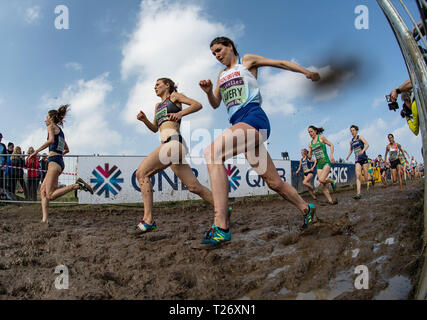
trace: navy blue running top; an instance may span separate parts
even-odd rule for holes
[[[301,160],[301,164],[303,171],[304,172],[311,169],[313,164],[313,162],[309,161],[307,157],[306,156],[305,161],[303,157]]]
[[[58,127],[60,131],[59,133],[54,135],[54,143],[49,146],[49,152],[54,152],[60,154],[61,156],[63,152],[65,147],[65,137],[63,132],[61,128],[59,127]]]
[[[167,114],[172,113],[177,113],[182,110],[176,105],[176,104],[171,101],[169,97],[156,107],[156,109],[155,116],[157,121],[157,125],[160,127],[161,124],[167,121],[170,121],[168,116],[167,115]],[[178,122],[181,123],[181,120]]]
[[[352,142],[352,147],[354,151],[355,157],[355,161],[357,162],[361,160],[367,159],[367,156],[365,152],[361,153],[361,152],[364,148],[364,143],[359,139],[359,135],[357,135],[356,139],[353,139]]]

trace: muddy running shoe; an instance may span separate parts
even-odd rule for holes
[[[315,206],[312,204],[308,204],[309,210],[309,212],[308,213],[304,215],[304,222],[301,229],[307,229],[313,222],[314,217],[316,210]]]
[[[327,202],[331,205],[337,205],[338,204],[338,200],[334,200],[331,202]]]
[[[79,186],[79,190],[83,190],[84,191],[89,192],[93,195],[94,192],[91,186],[84,181],[83,179],[79,178],[76,181],[76,182]]]
[[[222,244],[231,241],[231,235],[230,231],[226,232],[219,230],[219,228],[215,225],[213,225],[209,230],[204,233],[204,236],[201,242],[202,245],[213,246],[221,245]]]
[[[141,220],[139,224],[135,226],[130,230],[129,229],[128,234],[135,235],[137,235],[150,232],[155,232],[158,230],[155,222],[154,221],[152,225],[146,223],[144,220]]]
[[[353,198],[356,200],[357,200],[361,199],[361,195],[360,194],[356,194]]]

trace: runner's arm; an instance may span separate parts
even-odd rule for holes
[[[308,149],[309,151],[307,156],[309,160],[310,159],[311,161],[312,157],[312,151],[311,144],[309,144]]]
[[[316,160],[315,158],[314,163],[311,169],[309,170],[312,172],[314,172],[314,170],[317,164],[317,158]]]
[[[213,92],[213,85],[211,81],[212,80],[203,80],[199,82],[199,85],[202,89],[207,95],[210,105],[215,109],[219,107],[221,103],[222,99],[221,97],[219,84],[220,80],[220,76],[222,72],[223,71],[220,71],[217,78],[217,84],[215,89]]]
[[[335,163],[334,157],[333,155],[334,151],[334,147],[332,143],[323,136],[321,136],[320,139],[321,142],[325,144],[330,146],[331,151],[330,155],[330,159],[331,163]]]
[[[49,127],[48,125],[48,140],[40,147],[34,152],[36,154],[42,151],[48,147],[52,144],[54,143],[54,128],[51,124]]]
[[[68,146],[66,142],[65,141],[65,146],[62,154],[63,156],[68,153],[70,152],[68,151],[70,151]]]
[[[157,132],[159,128],[158,127],[157,120],[154,112],[154,118],[153,123],[149,121],[144,112],[142,111],[140,111],[137,116],[137,119],[142,122],[146,125],[148,129],[155,133]],[[159,104],[158,102],[155,107],[155,111],[156,113],[156,109]]]
[[[353,150],[352,145],[352,141],[350,141],[350,150],[348,155],[346,159],[347,160],[348,160]]]
[[[47,127],[48,131],[48,138],[46,142],[40,147],[34,151],[34,153],[30,155],[28,159],[30,159],[37,155],[38,153],[42,151],[48,147],[53,143],[54,143],[54,130],[53,125],[50,125]]]
[[[297,168],[296,174],[298,174],[301,168],[302,162],[302,160],[300,160],[298,170]]]
[[[362,153],[367,151],[368,147],[369,149],[369,143],[365,140],[367,139],[365,139],[361,136],[359,136],[359,138],[364,144],[364,150],[363,148]]]
[[[315,72],[311,72],[311,71],[302,67],[295,63],[288,61],[271,59],[261,56],[253,54],[247,54],[242,57],[242,64],[246,67],[251,71],[260,67],[268,66],[282,69],[298,73],[301,73],[305,75],[307,79],[311,79],[312,81],[316,81],[320,80],[319,74]]]
[[[182,117],[183,117],[192,113],[194,113],[202,109],[202,105],[197,101],[193,99],[187,97],[183,94],[175,92],[171,95],[171,99],[175,101],[173,102],[177,101],[183,104],[189,105],[189,107],[182,110],[176,113],[170,114],[168,114],[170,120],[175,121],[180,121]]]

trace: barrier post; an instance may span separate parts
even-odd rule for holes
[[[413,87],[418,110],[422,139],[424,164],[427,157],[427,135],[426,131],[427,113],[427,67],[420,50],[411,33],[396,9],[393,5],[390,0],[376,0],[385,15],[395,35],[405,61]],[[427,193],[427,184],[425,180],[424,199],[424,219],[423,248],[424,262],[422,271],[416,294],[416,298],[420,300],[427,299],[427,212],[427,204],[425,200]]]

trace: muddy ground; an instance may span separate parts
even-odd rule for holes
[[[107,208],[52,208],[50,217],[51,225],[48,229],[40,224],[41,210],[39,206],[14,206],[0,207],[0,299],[412,299],[421,268],[423,181],[409,183],[402,194],[396,185],[387,188],[377,187],[364,195],[360,201],[353,200],[354,190],[335,193],[340,203],[335,206],[325,205],[323,195],[316,203],[321,221],[302,234],[298,231],[303,219],[293,207],[279,198],[236,201],[233,206],[232,225],[232,243],[220,249],[204,251],[190,249],[190,243],[201,238],[202,233],[212,222],[212,211],[209,206],[197,203],[189,207],[157,208],[154,213],[160,231],[137,237],[127,235],[126,230],[138,221],[143,209]],[[69,273],[69,290],[55,289],[55,268],[58,264],[67,266]],[[355,289],[355,268],[364,264],[369,272],[368,289]]]

